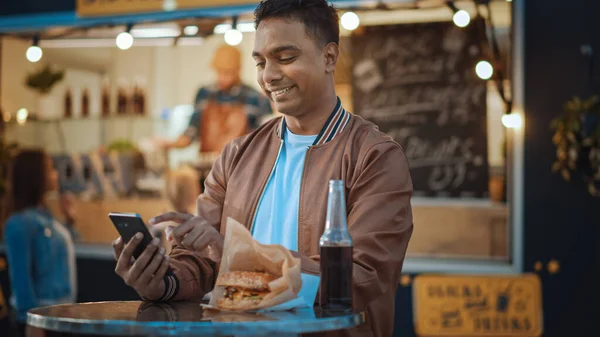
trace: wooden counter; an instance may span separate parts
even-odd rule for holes
[[[409,256],[423,256],[438,257],[447,256],[456,258],[467,257],[505,259],[508,253],[508,232],[507,228],[508,214],[506,206],[502,204],[475,202],[423,202],[417,199],[413,200],[414,230],[408,249]],[[77,201],[78,217],[77,227],[82,235],[82,244],[109,244],[119,235],[107,216],[109,212],[124,212],[139,213],[146,222],[152,217],[170,211],[172,208],[166,199],[152,199],[127,199],[96,201]],[[56,216],[60,219],[61,215],[56,202],[51,202],[50,206]]]
[[[80,232],[82,237],[81,243],[94,244],[111,244],[119,235],[108,216],[109,212],[122,212],[139,213],[146,222],[151,218],[171,210],[170,203],[165,199],[154,198],[140,199],[130,198],[132,199],[122,199],[95,201],[76,201],[77,215],[76,229]],[[49,206],[56,217],[62,221],[63,217],[59,209],[58,200],[49,201]]]

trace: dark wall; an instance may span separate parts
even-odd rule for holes
[[[577,177],[571,182],[566,182],[557,174],[551,173],[551,166],[557,154],[551,140],[550,121],[561,113],[564,103],[574,95],[586,96],[593,91],[600,94],[599,85],[588,86],[588,64],[580,49],[583,44],[590,44],[595,50],[595,63],[600,67],[600,0],[547,0],[543,1],[525,0],[525,101],[526,123],[525,168],[525,271],[532,271],[535,262],[540,261],[546,266],[549,260],[554,259],[560,263],[560,272],[551,275],[546,269],[541,272],[544,296],[545,336],[571,336],[588,335],[592,328],[600,299],[598,293],[600,258],[600,199],[590,196],[583,182]],[[600,71],[594,71],[596,80],[600,83]]]
[[[0,16],[29,14],[38,13],[60,12],[63,11],[75,11],[75,4],[76,0],[54,0],[50,1],[46,0],[0,0]]]
[[[77,258],[77,264],[78,286],[78,302],[118,301],[127,300],[141,300],[132,288],[128,287],[118,275],[114,272],[115,266],[115,261],[105,259]],[[0,285],[7,300],[11,294],[8,269],[0,270]],[[0,259],[6,259],[5,253],[0,253]]]

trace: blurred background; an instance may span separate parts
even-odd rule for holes
[[[397,294],[395,336],[588,336],[594,333],[592,312],[583,305],[598,298],[600,191],[600,134],[596,53],[600,45],[599,2],[590,0],[558,1],[508,0],[401,0],[393,1],[331,1],[341,10],[341,55],[336,72],[336,90],[346,109],[377,124],[403,146],[409,160],[415,192],[412,202],[415,227]],[[198,191],[217,154],[201,151],[202,140],[191,139],[187,146],[169,146],[192,126],[198,90],[220,81],[213,64],[214,54],[224,45],[234,46],[240,53],[239,79],[248,87],[259,90],[251,54],[254,42],[253,11],[258,1],[146,1],[5,0],[0,8],[0,170],[4,181],[12,159],[19,149],[39,148],[48,154],[58,175],[58,189],[47,197],[48,206],[59,221],[71,223],[77,235],[75,246],[79,279],[78,302],[138,298],[114,273],[111,243],[118,235],[107,216],[109,212],[135,212],[147,219],[165,211],[188,206],[178,177],[198,181]],[[6,262],[0,264],[0,316],[8,319],[10,287]],[[256,121],[258,125],[280,114],[267,108]],[[10,215],[8,202],[1,203],[2,223]],[[0,262],[4,260],[4,239],[0,239]],[[0,192],[5,199],[10,187],[3,183]]]

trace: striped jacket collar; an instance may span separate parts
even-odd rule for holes
[[[312,146],[324,144],[332,140],[343,131],[348,124],[351,117],[351,113],[347,112],[342,106],[341,101],[338,96],[336,106],[325,123],[314,142]],[[283,138],[283,133],[287,127],[286,125],[285,116],[281,120],[278,135],[281,138]]]

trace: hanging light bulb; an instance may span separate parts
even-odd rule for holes
[[[494,70],[492,65],[487,61],[483,60],[478,62],[475,69],[476,73],[481,79],[486,80],[490,79],[492,77]]]
[[[470,21],[470,17],[469,13],[464,10],[459,10],[454,14],[453,19],[454,24],[459,27],[463,28],[469,25]]]
[[[507,114],[504,114],[501,119],[502,123],[506,128],[519,129],[523,126],[523,120],[522,116],[518,113],[511,113]]]
[[[118,48],[122,50],[126,50],[130,48],[133,44],[134,40],[133,36],[130,33],[132,26],[133,25],[128,25],[126,30],[125,32],[121,32],[116,38],[116,44]]]
[[[243,34],[239,31],[236,29],[229,29],[224,35],[224,39],[226,43],[232,46],[234,46],[238,45],[242,42],[243,38]]]
[[[188,36],[192,36],[197,34],[199,30],[198,26],[193,25],[189,25],[183,28],[185,29],[183,30],[184,34]]]
[[[452,1],[448,1],[450,2],[446,2],[447,6],[451,9],[454,14],[453,15],[453,21],[456,26],[463,28],[469,25],[471,19],[469,14],[467,11],[463,10],[459,10]]]
[[[26,56],[27,60],[33,63],[37,62],[42,58],[43,54],[43,53],[42,49],[38,46],[39,38],[40,37],[36,36],[33,39],[32,45],[28,48],[26,52]]]
[[[19,125],[23,125],[27,121],[28,115],[28,111],[26,108],[22,108],[18,110],[16,114],[16,120]]]
[[[360,20],[357,14],[353,12],[350,11],[343,14],[341,18],[341,23],[343,28],[347,30],[352,31],[356,29],[360,24]]]
[[[232,19],[232,28],[225,32],[224,37],[225,42],[230,45],[233,46],[239,45],[242,41],[243,39],[243,35],[237,28],[237,23],[238,19],[235,15]]]

